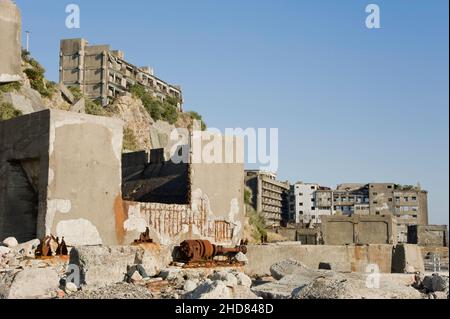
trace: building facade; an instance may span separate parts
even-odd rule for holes
[[[289,198],[289,223],[303,224],[311,227],[321,223],[321,215],[339,215],[346,216],[361,215],[382,216],[391,215],[396,218],[397,223],[396,228],[399,242],[404,243],[408,241],[408,227],[418,225],[428,225],[428,214],[427,191],[423,190],[418,186],[404,186],[392,183],[348,184],[340,184],[334,190],[311,183],[304,183],[300,182],[291,187]]]
[[[169,97],[175,98],[178,102],[178,109],[182,109],[183,98],[181,88],[177,86],[169,84],[155,76],[152,69],[148,67],[137,67],[130,63],[124,60],[124,52],[111,50],[109,45],[92,45],[91,47],[85,39],[63,39],[60,45],[60,82],[69,87],[74,86],[78,87],[83,94],[91,99],[101,101],[102,105],[107,105],[114,98],[128,94],[131,86],[137,83],[142,85],[157,98],[163,100]]]
[[[329,188],[320,186],[319,184],[299,182],[291,186],[289,196],[289,222],[299,224],[303,224],[311,226],[322,223],[320,217],[323,215],[328,215],[332,214],[332,192]]]
[[[21,77],[21,15],[19,10],[15,3],[10,0],[0,0],[0,41],[1,45],[0,54],[0,84],[5,83],[19,81]]]
[[[289,213],[288,204],[288,195],[290,187],[288,182],[282,182],[277,180],[276,174],[257,170],[247,170],[245,176],[245,185],[251,189],[253,194],[252,203],[255,210],[262,213],[266,220],[266,225],[271,227],[274,226],[279,226],[288,214]]]

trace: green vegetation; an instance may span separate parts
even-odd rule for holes
[[[130,89],[130,91],[134,96],[142,101],[144,107],[154,121],[163,120],[173,124],[177,122],[179,115],[177,105],[179,101],[175,98],[171,97],[167,97],[164,101],[162,101],[156,98],[149,92],[146,89],[143,85],[139,84],[134,84]]]
[[[0,106],[0,120],[8,120],[22,115],[22,113],[20,110],[16,110],[11,103],[1,103]]]
[[[80,89],[78,88],[80,87],[73,86],[69,86],[68,88],[73,95],[75,99],[75,100],[79,100],[80,99],[84,96],[83,95]]]
[[[0,93],[6,93],[20,90],[21,86],[21,83],[19,82],[12,82],[10,83],[4,84],[0,84]]]
[[[251,189],[245,186],[244,193],[244,201],[246,212],[246,214],[249,219],[249,224],[252,229],[252,236],[255,241],[261,241],[262,238],[267,238],[267,233],[265,220],[264,216],[260,213],[256,212],[252,206],[252,199],[253,195]]]
[[[134,134],[132,130],[128,128],[126,128],[124,129],[123,140],[123,150],[132,151],[139,151],[140,149],[138,143]]]
[[[25,70],[24,72],[30,81],[31,87],[35,90],[39,92],[41,96],[49,98],[56,92],[56,83],[45,80],[44,76],[45,74],[45,70],[36,60],[31,57],[28,52],[22,50],[22,57],[31,67]]]
[[[85,113],[87,114],[101,116],[107,116],[108,114],[108,112],[101,106],[99,102],[93,100],[88,98],[85,98]]]
[[[207,125],[206,124],[203,120],[201,115],[198,113],[194,111],[187,112],[193,121],[194,120],[200,121],[201,125],[201,130],[204,131],[207,129]]]

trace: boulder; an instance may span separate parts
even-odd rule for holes
[[[275,279],[279,280],[285,276],[291,274],[304,271],[304,270],[308,268],[302,263],[296,260],[290,259],[289,259],[273,264],[270,269],[271,274]]]
[[[232,293],[231,288],[227,287],[223,282],[218,280],[214,281],[208,279],[201,284],[194,290],[188,293],[183,296],[184,299],[232,299]]]
[[[409,286],[400,285],[389,281],[381,281],[379,288],[369,288],[366,282],[366,276],[361,274],[343,274],[335,273],[331,276],[323,277],[319,277],[309,284],[305,286],[295,289],[292,294],[292,299],[422,299],[421,293],[417,290]]]
[[[245,265],[248,264],[248,259],[244,253],[240,252],[236,254],[233,258],[234,261],[241,263]]]
[[[76,292],[78,291],[78,287],[75,284],[71,282],[67,282],[65,286],[65,291],[67,294],[71,294]]]
[[[238,280],[231,272],[223,271],[217,271],[219,272],[215,272],[211,275],[208,278],[214,281],[221,281],[228,287],[234,287],[238,285]]]
[[[422,284],[423,288],[424,288],[429,292],[448,292],[449,288],[449,277],[442,276],[438,274],[432,274],[434,275],[424,277]]]
[[[183,290],[187,292],[190,292],[196,289],[198,285],[198,280],[186,280],[183,287]]]
[[[237,278],[238,284],[239,285],[250,288],[252,286],[252,282],[251,278],[243,273],[239,272],[234,276]]]
[[[17,253],[25,257],[32,258],[34,258],[36,250],[40,243],[40,239],[35,239],[24,243],[23,243],[15,247],[14,250]]]
[[[14,278],[7,297],[9,299],[26,299],[49,298],[50,294],[58,289],[60,280],[56,271],[50,268],[28,268],[18,273]]]
[[[13,248],[17,246],[18,246],[18,240],[17,242],[16,238],[12,237],[9,237],[5,239],[4,238],[3,243],[4,245],[9,248]]]
[[[0,246],[0,256],[3,256],[9,254],[11,251],[11,249],[7,247],[3,246]]]

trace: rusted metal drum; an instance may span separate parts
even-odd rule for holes
[[[187,240],[181,243],[180,248],[181,253],[186,260],[197,261],[211,259],[215,256],[216,252],[215,250],[215,246],[207,240]]]

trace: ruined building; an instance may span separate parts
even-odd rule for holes
[[[297,192],[293,191],[290,197],[292,199],[291,206],[295,204],[293,218],[289,221],[299,223],[299,222],[308,223],[312,221],[320,223],[320,216],[329,215],[342,215],[346,216],[359,215],[367,215],[378,216],[391,215],[395,217],[397,222],[396,229],[398,237],[397,240],[403,243],[408,241],[408,227],[420,225],[428,225],[428,212],[427,191],[420,189],[420,187],[398,185],[393,183],[347,184],[341,184],[334,190],[324,187],[320,187],[316,184],[307,184],[299,183]]]
[[[21,68],[21,16],[18,8],[11,0],[0,0],[0,41],[1,45],[0,54],[0,83],[6,83],[20,80]]]
[[[155,243],[168,244],[178,244],[185,239],[207,239],[216,244],[238,244],[242,237],[244,217],[243,201],[244,173],[243,163],[209,163],[193,160],[199,151],[190,147],[180,147],[181,152],[187,152],[188,163],[176,164],[163,158],[161,150],[153,150],[150,155],[142,152],[122,155],[123,122],[115,119],[49,109],[0,122],[0,238],[14,236],[21,242],[51,234],[65,239],[68,245],[129,245],[148,229],[151,237]],[[223,142],[223,155],[235,151],[243,152],[243,142],[237,138],[231,149]],[[195,135],[191,135],[190,142],[195,143]],[[206,140],[201,139],[199,144],[207,144]]]
[[[84,95],[92,99],[101,101],[103,105],[107,105],[111,99],[128,93],[131,86],[137,83],[141,84],[157,98],[163,100],[169,97],[175,98],[178,102],[178,109],[182,109],[183,98],[180,86],[171,85],[155,76],[152,69],[148,67],[137,67],[125,60],[123,51],[111,50],[109,45],[92,45],[91,47],[85,39],[63,39],[60,45],[60,82],[68,86],[75,86],[79,88]]]
[[[245,180],[246,186],[252,190],[253,197],[252,200],[252,204],[255,210],[262,213],[266,220],[266,226],[280,226],[283,220],[284,216],[288,214],[288,191],[290,187],[288,182],[281,182],[276,179],[276,174],[258,170],[247,170]]]

